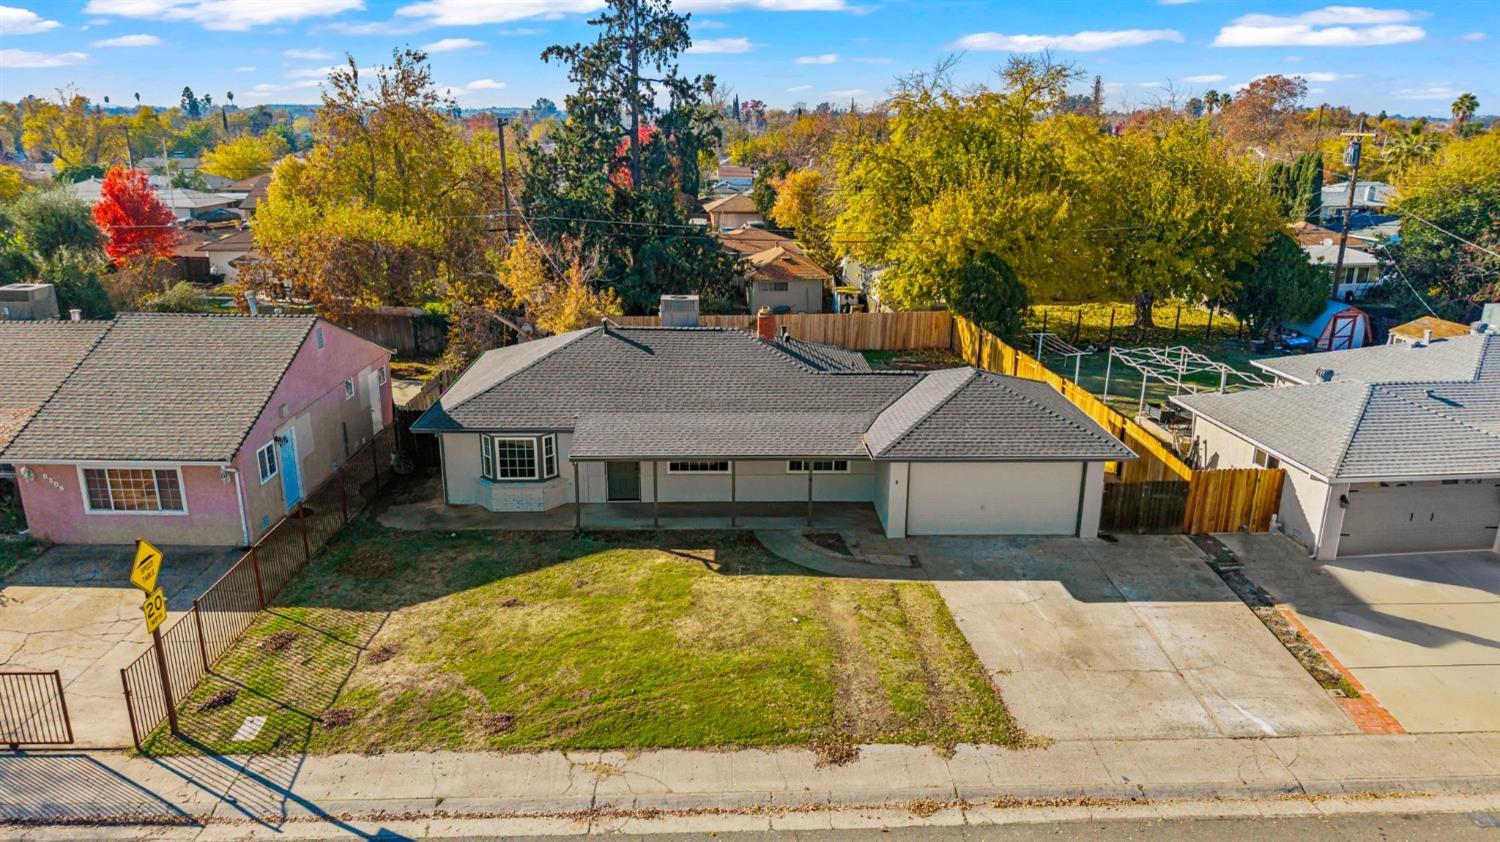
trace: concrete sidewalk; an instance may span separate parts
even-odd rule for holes
[[[1500,808],[1500,733],[1384,736],[1345,735],[1290,738],[1059,742],[1046,749],[1016,750],[987,746],[962,746],[947,757],[925,746],[863,746],[856,762],[823,768],[807,750],[494,753],[421,753],[311,757],[221,757],[196,755],[159,759],[79,752],[0,754],[0,820],[25,823],[150,822],[244,822],[272,826],[295,820],[384,816],[432,816],[572,818],[594,814],[673,814],[837,810],[841,805],[978,804],[1123,800],[1151,802],[1229,798],[1269,802],[1370,793],[1416,793],[1489,799]]]

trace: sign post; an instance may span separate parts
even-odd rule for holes
[[[159,671],[166,711],[171,732],[175,734],[179,732],[179,727],[160,629],[167,615],[165,592],[156,585],[164,555],[159,549],[143,539],[138,538],[135,557],[130,578],[131,584],[147,594],[141,608],[147,629],[152,635],[154,652]]]

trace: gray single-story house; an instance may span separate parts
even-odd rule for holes
[[[1026,534],[1091,536],[1097,532],[1106,462],[1134,458],[1134,453],[1046,384],[961,368],[923,374],[871,370],[860,353],[774,336],[766,318],[758,331],[709,328],[624,328],[610,324],[532,341],[484,353],[412,430],[440,436],[445,502],[500,511],[542,511],[576,503],[645,502],[794,502],[806,500],[870,503],[890,537],[923,534]]]
[[[1263,360],[1254,363],[1275,377],[1277,386],[1235,393],[1180,396],[1172,399],[1192,413],[1197,468],[1282,467],[1286,473],[1278,519],[1286,534],[1305,545],[1317,559],[1389,553],[1459,550],[1500,550],[1500,335],[1473,334],[1441,341],[1384,346]]]

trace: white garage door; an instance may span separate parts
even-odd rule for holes
[[[1356,484],[1350,487],[1348,507],[1344,515],[1338,554],[1342,556],[1448,550],[1489,549],[1494,546],[1500,521],[1500,479],[1451,483],[1429,482],[1402,484]]]
[[[1083,465],[1079,463],[911,463],[908,490],[908,535],[974,534],[1022,534],[1075,535]]]

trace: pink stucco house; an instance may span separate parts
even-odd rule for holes
[[[244,546],[254,542],[392,420],[388,351],[316,316],[243,316],[127,314],[117,318],[0,453],[0,461],[12,465],[32,535],[54,543],[120,544],[143,538],[162,544]]]

